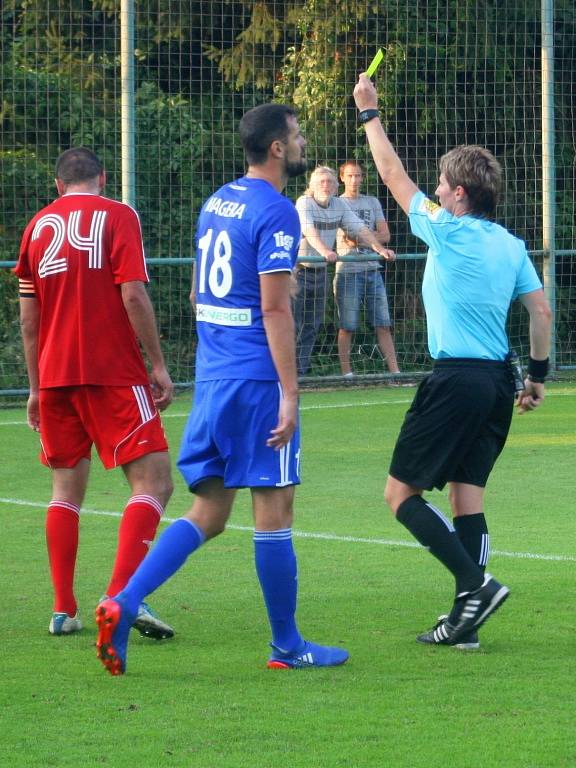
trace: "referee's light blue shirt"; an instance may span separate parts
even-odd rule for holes
[[[542,288],[542,284],[528,255],[524,242],[496,223],[468,215],[457,217],[436,204],[419,191],[411,200],[409,218],[413,234],[424,241],[429,247],[423,280],[422,291],[427,321],[429,351],[433,359],[460,357],[504,360],[509,348],[506,332],[506,321],[511,302],[520,295]]]

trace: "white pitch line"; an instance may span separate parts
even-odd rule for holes
[[[330,533],[308,532],[293,530],[294,537],[318,540],[376,545],[417,549],[422,549],[420,544],[413,542],[362,537],[344,536]],[[524,552],[515,552],[495,550],[491,550],[491,554],[517,559],[524,559],[557,562],[576,562],[576,556],[564,555],[553,555]],[[12,505],[46,509],[47,504],[32,502],[20,499],[4,498],[0,497],[0,504]],[[81,513],[90,515],[120,518],[123,513],[82,508]],[[228,524],[226,528],[236,531],[253,533],[253,527]],[[161,522],[170,523],[178,519],[163,516]]]
[[[399,399],[397,400],[388,400],[377,402],[365,402],[351,403],[331,404],[300,406],[300,411],[334,409],[361,407],[368,407],[384,405],[391,405],[412,403],[412,399]]]
[[[385,400],[375,402],[360,402],[311,405],[300,405],[300,411],[309,411],[363,407],[385,406],[392,405],[404,405],[412,402],[412,398],[407,399]],[[189,410],[185,412],[165,412],[161,414],[161,419],[174,418],[187,418],[189,414]],[[546,398],[569,396],[570,397],[576,396],[576,389],[575,391],[559,392],[546,392]],[[0,421],[0,427],[5,426],[27,426],[26,420],[19,420],[17,421]]]
[[[299,411],[309,411],[329,409],[337,409],[359,407],[370,407],[384,405],[409,404],[413,401],[410,399],[388,401],[349,403],[301,406]],[[164,412],[160,415],[162,419],[173,418],[187,418],[189,414],[189,410],[185,412]],[[0,421],[0,426],[17,426],[28,425],[24,419],[19,421]]]
[[[301,405],[299,409],[300,412],[332,409],[337,409],[363,407],[384,406],[401,404],[403,405],[411,403],[413,399],[403,399],[400,400],[373,402],[343,403],[337,404]],[[184,413],[161,413],[161,419],[170,418],[178,418],[182,417],[186,418],[189,414],[189,411]]]

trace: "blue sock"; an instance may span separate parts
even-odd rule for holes
[[[292,529],[282,529],[270,532],[254,531],[255,562],[256,569],[265,601],[272,632],[274,646],[285,651],[291,651],[299,647],[302,641],[295,619],[298,586],[297,577],[297,563],[292,541]]]
[[[165,530],[132,576],[125,588],[119,594],[125,604],[129,614],[135,615],[142,600],[170,578],[185,562],[188,557],[205,542],[205,534],[192,522],[185,518],[180,518],[173,523]]]

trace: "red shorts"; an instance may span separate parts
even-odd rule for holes
[[[156,408],[148,385],[126,386],[105,386],[83,385],[40,390],[39,406],[40,412],[41,462],[52,468],[72,468],[83,458],[90,459],[92,443],[96,448],[105,469],[124,465],[146,454],[169,450],[159,414]]]

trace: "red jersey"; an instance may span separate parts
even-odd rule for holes
[[[76,385],[99,385],[126,386],[148,383],[148,377],[138,342],[123,304],[120,284],[131,281],[148,282],[140,223],[136,212],[128,205],[94,194],[70,193],[59,198],[36,214],[25,229],[15,272],[20,279],[20,296],[36,296],[40,309],[38,348],[40,387],[47,388]]]

